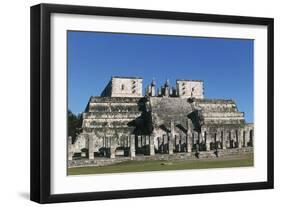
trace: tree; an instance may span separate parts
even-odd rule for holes
[[[81,132],[82,122],[82,114],[77,114],[77,115],[73,113],[71,112],[73,111],[68,110],[68,137],[70,136],[72,137],[72,141],[74,141],[79,133]]]

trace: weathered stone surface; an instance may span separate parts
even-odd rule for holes
[[[130,138],[130,155],[132,158],[135,157],[136,153],[135,155],[135,135],[131,135]]]
[[[104,90],[101,94],[101,96],[118,97],[141,97],[142,95],[142,78],[134,77],[120,77],[114,76],[116,77],[112,77],[110,81]]]
[[[200,152],[200,158],[204,157],[203,154],[218,149],[223,154],[223,150],[239,149],[243,150],[253,146],[254,140],[254,129],[253,124],[246,123],[244,117],[244,113],[239,111],[236,104],[233,100],[215,99],[206,99],[203,95],[203,81],[198,81],[178,80],[175,88],[170,86],[168,81],[156,92],[156,83],[154,80],[148,88],[147,86],[146,96],[142,97],[142,79],[133,77],[131,78],[113,77],[103,92],[101,97],[91,97],[83,114],[82,133],[78,135],[74,143],[68,141],[68,160],[73,159],[73,162],[86,156],[89,160],[94,160],[102,158],[116,160],[125,158],[136,159],[141,156],[150,154],[153,159],[158,159],[160,155],[170,155],[174,158],[178,156],[171,155],[185,152],[187,157],[196,152]],[[234,152],[240,153],[240,150]]]
[[[204,92],[203,81],[193,80],[177,80],[176,83],[178,95],[179,97],[183,97],[190,98],[190,97],[199,99],[203,99],[204,97]]]

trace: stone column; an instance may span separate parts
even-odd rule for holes
[[[130,136],[130,157],[135,157],[135,136],[136,135],[132,134]]]
[[[168,142],[168,152],[169,154],[173,154],[173,140],[174,138],[172,133],[169,133]]]
[[[155,135],[152,133],[149,137],[149,154],[152,155],[150,156],[155,155],[154,140]]]
[[[170,128],[171,132],[169,138],[169,154],[173,154],[173,150],[174,146],[173,147],[175,135],[174,122],[175,121],[171,121],[170,124]]]
[[[231,130],[231,134],[232,146],[233,148],[237,147],[235,146],[236,138],[236,131],[235,130]]]
[[[236,129],[234,130],[232,130],[232,134],[233,146],[235,149],[237,147],[238,149],[238,133]]]
[[[242,129],[238,129],[238,139],[237,137],[238,144],[238,148],[242,148],[243,138],[243,130]]]
[[[137,147],[140,148],[141,148],[141,136],[139,134],[137,137],[138,144],[137,142]]]
[[[93,136],[89,136],[88,141],[88,147],[89,159],[92,160],[94,159],[94,140],[93,142],[94,137]]]
[[[243,128],[242,133],[242,147],[246,147],[245,134],[245,130]]]
[[[170,128],[171,132],[172,140],[174,140],[175,135],[175,131],[174,127],[175,129],[174,125],[174,121],[171,121],[170,124]]]
[[[186,145],[187,151],[187,152],[191,152],[192,150],[192,134],[188,129],[188,132],[186,134],[186,144],[187,146]]]
[[[230,148],[231,132],[227,130],[228,131],[225,131],[226,144],[226,148]]]
[[[199,143],[200,146],[200,139],[199,141],[200,137],[199,139],[199,133],[196,131],[194,131],[193,134],[194,135],[193,138],[194,139],[193,142],[195,144]]]
[[[112,137],[110,137],[110,145],[109,143],[110,147],[110,158],[115,158],[115,149],[114,146],[113,148],[114,144],[112,140]]]
[[[220,133],[222,146],[222,149],[226,149],[226,134],[224,130],[223,129]]]
[[[251,147],[255,146],[254,145],[254,131],[252,128],[249,133],[249,141],[253,141],[251,143]],[[250,139],[251,137],[251,130],[252,132],[252,139]]]
[[[110,158],[115,158],[115,150],[112,146],[110,149]]]
[[[248,144],[250,140],[250,133],[248,129],[246,129],[245,132],[245,147],[248,147]]]
[[[72,138],[70,135],[68,138],[68,160],[72,160],[73,158],[73,153],[74,155],[73,151]]]
[[[187,152],[191,152],[192,150],[192,141],[193,137],[192,139],[192,134],[190,130],[189,123],[188,119],[186,122],[186,146]]]
[[[204,134],[206,135],[205,140],[206,138],[206,144],[205,142],[206,146],[206,151],[210,151],[210,145],[211,139],[210,134],[211,133],[207,132]]]
[[[170,143],[172,152],[173,152],[174,148],[174,144],[175,134],[175,130],[174,121],[171,121],[170,124],[171,136],[172,140],[171,138],[172,143]],[[169,149],[170,151],[170,146]]]
[[[145,145],[150,145],[150,136],[148,134],[146,137],[146,141]]]
[[[149,143],[149,138],[150,140],[149,135],[143,135],[144,142],[143,143],[143,154],[147,155],[151,152],[148,151],[150,150]]]

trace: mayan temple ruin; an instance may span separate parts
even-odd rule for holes
[[[161,87],[157,86],[154,80],[146,88],[144,96],[143,92],[142,78],[138,77],[118,77],[114,76],[109,82],[99,96],[90,97],[83,115],[82,131],[75,139],[68,137],[68,154],[69,166],[78,165],[90,165],[94,166],[107,165],[116,161],[128,160],[163,159],[196,159],[213,158],[240,153],[253,152],[253,145],[254,131],[252,123],[246,123],[243,112],[238,111],[235,101],[222,99],[210,99],[204,97],[204,90],[203,81],[199,80],[176,80],[176,86],[171,86],[168,80]]]

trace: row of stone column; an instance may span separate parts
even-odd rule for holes
[[[253,130],[250,130],[238,129],[236,130],[221,130],[216,132],[218,133],[210,133],[206,130],[205,129],[202,133],[203,137],[203,141],[205,143],[207,152],[209,149],[210,151],[210,143],[220,143],[220,147],[221,149],[232,148],[240,148],[244,147],[253,146]],[[199,140],[199,143],[202,143],[202,141]]]
[[[136,135],[132,134],[125,138],[124,140],[123,138],[123,147],[129,148],[129,156],[134,157],[135,157],[136,153],[135,144],[135,136]],[[109,148],[110,152],[110,158],[115,158],[115,151],[116,149],[112,142],[111,136],[103,139],[103,147],[105,148]],[[90,138],[89,141],[89,159],[94,159],[94,151],[93,138]],[[152,152],[151,156],[153,154]]]
[[[201,133],[196,132],[190,133],[192,132],[188,131],[186,133],[179,136],[172,133],[172,129],[170,133],[164,134],[160,137],[157,138],[158,144],[158,152],[163,153],[173,154],[173,152],[191,152],[194,147],[194,150],[206,151],[210,151],[212,146],[212,149],[217,148],[225,149],[230,148],[240,148],[244,147],[253,146],[253,131],[249,130],[237,129],[239,130],[230,131],[224,130],[226,131],[219,131],[216,133],[210,133],[206,130]],[[198,144],[198,150],[196,148]]]
[[[185,135],[177,136],[179,135],[173,135],[170,133],[166,134],[163,134],[162,137],[158,137],[157,140],[157,146],[158,152],[163,153],[173,154],[175,150],[175,152],[191,152],[192,147],[192,143],[191,138]]]
[[[192,148],[197,144],[206,146],[205,147],[206,152],[211,150],[211,143],[220,144],[219,148],[223,149],[230,148],[238,148],[250,146],[253,146],[253,131],[240,129],[236,130],[225,130],[217,131],[217,133],[209,133],[207,129],[203,129],[201,133],[187,131],[186,133],[182,133],[180,136],[175,134],[173,124],[171,124],[171,131],[157,138],[158,143],[158,152],[163,153],[173,154],[175,150],[175,152],[192,152]],[[153,134],[150,136],[147,135],[141,136],[142,135],[136,136],[132,133],[125,142],[125,146],[129,148],[129,156],[134,157],[136,156],[136,145],[139,149],[144,146],[148,146],[149,155],[155,155],[154,139],[155,135]],[[112,145],[110,137],[109,139],[104,139],[103,144],[105,148],[110,148],[110,158],[115,158],[115,149]],[[89,159],[94,159],[94,147],[93,138],[89,138]],[[236,143],[234,146],[230,144]],[[137,143],[134,142],[136,138]]]
[[[154,138],[153,134],[151,135],[140,135],[136,136],[136,138],[137,144],[136,142],[134,146],[136,146],[138,150],[139,151],[143,150],[144,146],[145,147],[147,152],[148,152],[148,155],[153,155],[155,154],[154,143]],[[129,147],[133,147],[132,144],[132,140],[135,140],[135,135],[131,135],[131,146]]]

